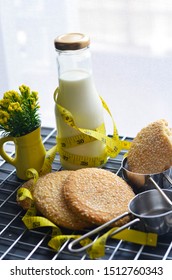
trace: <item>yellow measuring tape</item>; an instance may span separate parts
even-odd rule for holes
[[[57,88],[54,93],[54,99],[59,112],[61,116],[65,123],[77,131],[79,133],[75,136],[63,138],[57,137],[57,149],[61,157],[65,160],[69,162],[74,164],[83,166],[92,167],[100,166],[106,162],[108,157],[112,157],[113,158],[117,156],[122,149],[128,150],[131,146],[131,142],[125,141],[120,140],[116,126],[111,113],[107,105],[104,100],[100,97],[103,107],[111,117],[113,124],[113,133],[112,137],[106,136],[106,132],[104,124],[94,130],[80,128],[75,125],[74,119],[72,115],[68,110],[57,103],[57,99],[59,91],[59,88]],[[91,142],[97,140],[101,141],[106,147],[104,154],[100,157],[93,157],[73,154],[70,152],[66,151],[66,149]]]
[[[39,174],[41,175],[41,176],[46,174],[50,172],[51,172],[52,166],[52,164],[54,160],[55,156],[57,152],[57,145],[54,146],[49,150],[46,152],[46,154],[42,168]]]
[[[111,237],[111,238],[125,241],[130,242],[141,245],[154,246],[154,248],[157,244],[157,234],[155,233],[148,233],[136,230],[130,229],[126,229],[118,233]],[[90,258],[92,259],[99,258],[105,255],[105,247],[107,240],[111,235],[114,231],[118,229],[118,227],[113,227],[115,228],[112,228],[107,232],[101,236],[95,241],[90,249],[88,249],[88,253]]]

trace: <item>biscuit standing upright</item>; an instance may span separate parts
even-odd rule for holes
[[[59,83],[59,87],[55,92],[55,101],[56,103],[55,107],[56,121],[58,133],[58,138],[59,152],[62,166],[66,169],[77,169],[81,167],[94,166],[100,166],[107,161],[107,157],[105,151],[105,144],[100,141],[95,139],[92,137],[85,137],[85,135],[76,129],[76,127],[85,129],[98,130],[104,128],[103,108],[102,103],[95,86],[93,78],[91,63],[91,56],[89,48],[90,42],[89,37],[80,33],[70,33],[59,36],[55,39],[54,43],[57,54],[58,73]],[[64,108],[71,112],[74,123],[66,122],[69,121],[69,116],[66,116],[66,111],[60,111],[60,108]]]
[[[160,173],[168,169],[172,166],[172,129],[168,125],[168,121],[161,119],[151,123],[145,127],[138,133],[133,141],[127,157],[128,159],[128,164],[129,170],[136,173],[145,174],[151,174]]]

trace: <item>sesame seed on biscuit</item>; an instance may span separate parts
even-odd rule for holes
[[[172,163],[172,130],[168,126],[167,120],[162,119],[157,121],[156,121],[141,129],[141,131],[137,134],[132,143],[129,151],[127,157],[128,164],[129,170],[136,173],[145,174],[149,174],[160,173],[171,167]]]
[[[85,220],[94,224],[100,225],[122,214],[128,210],[128,205],[130,200],[134,197],[134,193],[128,184],[121,178],[117,175],[109,171],[103,169],[95,168],[86,168],[84,169],[80,169],[69,175],[66,181],[63,189],[64,191],[64,195],[70,209]],[[126,217],[113,224],[113,226],[119,226],[127,222],[130,218]]]

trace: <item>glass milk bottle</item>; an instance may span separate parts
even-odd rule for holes
[[[55,39],[54,43],[57,54],[58,75],[59,85],[58,95],[56,98],[55,113],[56,117],[57,133],[58,138],[63,138],[75,136],[81,133],[66,123],[62,117],[57,104],[61,105],[71,113],[73,117],[76,127],[94,130],[104,124],[103,113],[103,106],[95,86],[92,73],[91,60],[91,56],[89,48],[90,41],[88,36],[80,33],[70,33],[59,36]],[[95,163],[94,158],[103,158],[107,161],[105,150],[105,145],[97,139],[89,143],[79,144],[73,147],[63,148],[64,153],[59,151],[61,163],[64,169],[78,169],[84,167],[90,167],[101,166],[102,162],[101,160]],[[69,153],[71,157],[65,156],[65,152]]]

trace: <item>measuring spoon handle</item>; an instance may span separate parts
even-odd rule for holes
[[[172,202],[169,198],[163,191],[159,186],[150,175],[149,179],[154,185],[158,191],[159,191],[162,196],[171,207],[172,207]]]

